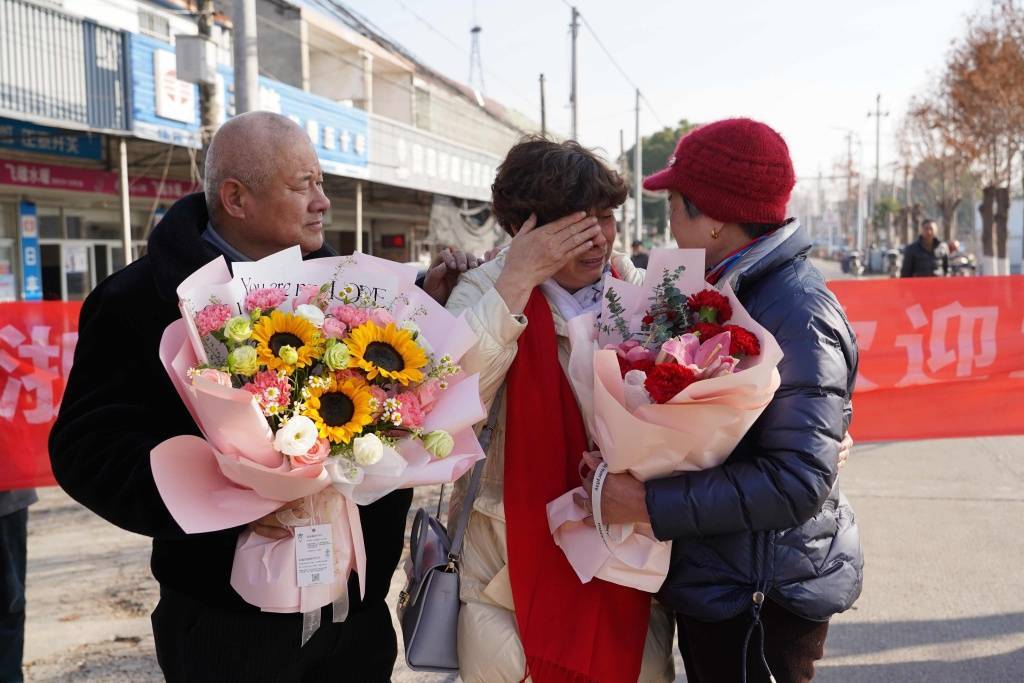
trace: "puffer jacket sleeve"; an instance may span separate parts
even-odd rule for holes
[[[800,525],[820,510],[836,479],[839,444],[848,425],[852,387],[857,362],[852,333],[834,300],[825,292],[810,292],[794,310],[788,297],[778,297],[765,316],[779,322],[765,327],[772,329],[786,356],[779,366],[782,383],[774,398],[738,448],[748,457],[730,458],[717,468],[646,482],[646,500],[655,535],[662,540],[708,537],[739,532],[790,528]]]
[[[486,405],[490,405],[501,386],[517,352],[517,340],[528,324],[524,315],[513,315],[500,295],[494,287],[494,281],[503,263],[503,259],[497,262],[492,262],[464,274],[450,296],[446,306],[454,315],[465,313],[466,320],[480,339],[463,357],[460,364],[467,373],[479,373],[481,398]]]

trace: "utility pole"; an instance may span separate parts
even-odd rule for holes
[[[215,104],[217,97],[215,85],[211,83],[199,83],[200,103],[200,129],[201,140],[204,150],[212,137],[216,123],[215,116]],[[212,38],[212,30],[214,23],[214,7],[213,0],[200,0],[197,26],[199,35],[208,39]]]
[[[845,227],[844,231],[845,233],[844,237],[848,239],[850,234],[850,228],[853,227],[851,219],[853,198],[852,191],[853,169],[852,149],[853,135],[853,131],[848,131],[846,136],[848,149],[847,165],[846,169],[847,187],[844,217]]]
[[[880,93],[876,97],[876,107],[874,112],[868,112],[868,118],[874,117],[876,120],[876,157],[874,185],[872,195],[872,212],[880,199],[880,191],[879,187],[880,179],[880,128],[881,118],[889,116],[889,112],[882,112],[880,105],[881,96]]]
[[[642,180],[643,176],[642,167],[642,140],[640,130],[640,104],[641,94],[638,88],[636,94],[635,117],[635,132],[634,169],[635,191],[635,232],[637,240],[643,240],[642,187]]]
[[[623,251],[628,252],[631,240],[629,239],[630,231],[627,207],[628,203],[624,203],[622,207],[622,214],[621,237]],[[620,129],[620,154],[619,161],[620,173],[624,179],[628,179],[629,175],[628,168],[628,159],[624,144],[624,129]]]
[[[571,116],[571,139],[578,140],[578,101],[579,97],[578,84],[578,45],[579,23],[579,12],[574,5],[572,11],[571,36],[572,41],[571,58],[571,75],[570,94]]]
[[[234,29],[233,42],[235,105],[236,115],[255,110],[258,106],[259,87],[258,82],[257,21],[255,0],[234,0],[232,20]]]
[[[546,115],[545,83],[545,77],[543,73],[541,73],[539,78],[540,92],[540,105],[541,127],[541,136],[547,136]]]

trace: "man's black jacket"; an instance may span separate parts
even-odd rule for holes
[[[150,450],[170,436],[200,433],[158,359],[159,342],[166,326],[180,317],[175,289],[188,275],[220,254],[201,235],[209,220],[203,194],[193,194],[178,201],[154,230],[145,256],[103,281],[88,297],[81,311],[78,345],[58,418],[51,432],[49,446],[53,470],[58,482],[72,497],[118,527],[153,538],[152,571],[161,586],[189,596],[209,606],[238,611],[258,610],[243,601],[228,583],[239,529],[187,536],[175,522],[159,497],[150,468]],[[411,490],[402,490],[360,509],[367,556],[366,597],[360,602],[355,576],[349,583],[353,610],[383,602],[403,547],[405,522],[412,496]],[[309,256],[332,255],[327,247]]]

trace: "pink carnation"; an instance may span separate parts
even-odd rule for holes
[[[401,405],[400,413],[402,417],[402,426],[410,428],[419,428],[423,426],[425,418],[425,413],[416,394],[412,392],[401,392],[395,397]]]
[[[244,305],[246,312],[251,312],[256,309],[264,311],[278,307],[287,299],[287,293],[283,288],[275,287],[273,288],[263,288],[251,290],[245,297]]]
[[[205,307],[195,315],[195,321],[200,335],[205,336],[214,331],[221,329],[232,316],[230,307],[222,304],[210,304]]]
[[[255,396],[260,407],[265,415],[273,415],[283,411],[291,402],[291,388],[287,377],[280,376],[274,371],[266,370],[255,375],[252,381],[240,387]]]
[[[348,327],[345,323],[338,319],[333,317],[327,317],[324,321],[321,331],[326,338],[331,338],[340,339],[346,334]]]
[[[354,328],[366,322],[369,318],[369,313],[365,310],[349,304],[339,304],[330,308],[329,314],[343,323],[349,328]]]
[[[296,307],[300,305],[311,304],[320,292],[320,287],[316,285],[300,285],[298,293],[295,299],[294,304]]]

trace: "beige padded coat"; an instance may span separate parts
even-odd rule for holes
[[[470,516],[463,550],[461,596],[464,604],[460,613],[458,639],[460,673],[463,683],[517,683],[525,677],[525,656],[518,636],[508,571],[503,492],[505,413],[503,402],[489,448],[479,491]],[[524,316],[512,314],[493,286],[504,265],[505,251],[495,259],[463,275],[448,301],[447,308],[455,314],[466,313],[467,320],[481,340],[462,358],[462,366],[468,373],[480,373],[481,398],[489,409],[499,391],[504,391],[504,380],[517,352],[517,339],[529,323]],[[639,682],[650,683],[673,680],[672,648],[673,624],[671,614],[653,602],[651,620]],[[564,370],[567,365],[569,350],[565,321],[553,305],[552,312],[559,348],[559,359]],[[634,268],[627,257],[618,254],[613,258],[617,271],[632,281],[642,280],[643,273]],[[463,501],[468,478],[464,477],[454,488],[449,519],[455,519]]]

